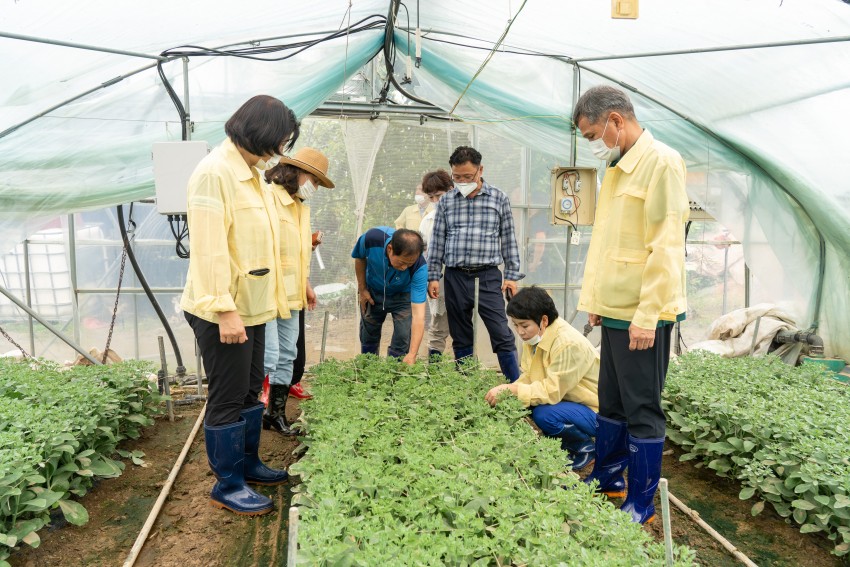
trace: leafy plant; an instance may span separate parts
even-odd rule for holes
[[[663,402],[668,418],[668,437],[686,451],[681,460],[697,460],[721,476],[739,479],[744,486],[739,495],[744,500],[757,496],[761,500],[752,507],[753,516],[760,513],[768,502],[783,517],[799,525],[802,533],[823,532],[835,543],[834,554],[844,555],[850,552],[850,392],[846,386],[825,377],[822,366],[809,364],[796,368],[786,365],[777,357],[726,359],[710,353],[695,351],[684,356],[670,366]]]
[[[557,441],[538,437],[525,420],[529,412],[514,398],[507,398],[491,409],[483,399],[484,393],[501,379],[495,373],[468,366],[460,374],[452,361],[409,367],[395,360],[366,355],[347,362],[329,361],[315,368],[314,399],[302,403],[305,456],[289,470],[302,478],[292,502],[300,506],[299,560],[311,565],[663,565],[664,551],[645,531],[565,469],[566,458]],[[679,548],[676,557],[679,565],[692,565],[690,550]]]
[[[51,510],[59,509],[68,523],[82,525],[88,521],[88,514],[83,506],[70,498],[85,495],[95,477],[107,478],[121,475],[125,463],[114,459],[118,443],[124,439],[139,437],[141,427],[152,423],[151,415],[156,412],[161,398],[147,376],[150,371],[149,364],[133,361],[111,366],[75,367],[67,371],[48,361],[20,362],[0,359],[0,567],[4,567],[11,550],[22,542],[37,548],[40,542],[37,532],[49,522]],[[134,452],[129,455],[135,462],[143,456]]]

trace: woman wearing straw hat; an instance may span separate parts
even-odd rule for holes
[[[306,147],[300,149],[291,157],[282,157],[278,165],[266,172],[266,181],[270,183],[279,220],[279,244],[281,268],[283,277],[282,282],[290,314],[289,318],[278,318],[266,324],[266,350],[264,365],[269,377],[269,401],[263,416],[263,428],[276,430],[284,435],[294,435],[284,413],[293,378],[293,365],[297,355],[297,342],[299,335],[299,321],[305,309],[313,310],[316,305],[316,296],[308,280],[312,248],[312,235],[310,225],[310,210],[307,202],[320,186],[333,189],[334,185],[327,176],[328,159],[321,151]]]

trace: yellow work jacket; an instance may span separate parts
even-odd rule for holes
[[[306,307],[306,283],[309,273],[312,250],[312,235],[310,225],[310,208],[299,198],[294,198],[281,185],[271,184],[272,191],[279,222],[279,247],[283,287],[289,310],[299,310]]]
[[[554,322],[545,329],[540,341],[535,348],[527,344],[523,345],[521,360],[522,373],[517,382],[517,398],[528,407],[545,404],[555,404],[561,401],[568,401],[583,404],[595,412],[599,411],[598,392],[598,380],[600,360],[599,354],[590,341],[559,316]]]
[[[247,327],[269,322],[280,313],[288,317],[289,312],[283,290],[278,245],[278,220],[270,188],[260,177],[256,169],[247,165],[232,141],[228,138],[200,161],[189,180],[187,192],[187,211],[191,240],[191,251],[187,280],[181,300],[182,309],[212,323],[218,323],[219,313],[236,310]],[[269,269],[267,275],[253,275],[248,272]]]
[[[416,204],[406,207],[394,222],[396,230],[402,228],[413,230],[419,230],[419,227],[422,220],[427,213],[435,209],[434,203],[428,203],[424,214],[420,214],[420,209],[418,204]]]
[[[689,203],[685,188],[686,167],[679,153],[653,138],[649,131],[645,131],[614,167],[607,168],[599,194],[593,229],[579,302],[578,309],[605,317],[628,321],[643,329],[655,329],[659,321],[675,321],[678,314],[686,312],[684,230],[689,212]]]

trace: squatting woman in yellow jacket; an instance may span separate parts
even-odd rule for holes
[[[506,311],[524,343],[521,358],[521,375],[515,382],[496,386],[486,394],[485,399],[492,405],[496,405],[500,392],[507,390],[516,396],[523,404],[532,408],[531,418],[545,435],[561,439],[562,448],[568,452],[574,471],[583,468],[595,459],[596,418],[599,406],[598,397],[599,354],[587,339],[559,316],[553,300],[545,290],[533,286],[519,291],[509,302]]]
[[[205,436],[208,461],[217,479],[211,493],[211,503],[239,514],[253,515],[269,513],[273,508],[272,500],[248,487],[246,483],[273,485],[284,483],[288,476],[285,471],[272,469],[263,464],[258,455],[263,405],[257,398],[263,382],[264,324],[284,312],[288,315],[278,244],[278,220],[271,192],[258,171],[265,169],[296,142],[300,127],[293,112],[280,101],[270,96],[258,95],[244,103],[225,124],[226,139],[199,163],[189,180],[187,209],[191,243],[188,278],[181,301],[181,306],[198,342],[209,382],[205,423]]]

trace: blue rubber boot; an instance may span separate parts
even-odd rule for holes
[[[619,509],[630,514],[633,522],[644,524],[650,523],[656,519],[654,498],[660,477],[664,438],[639,439],[629,435],[628,493],[625,501]]]
[[[248,487],[244,479],[245,422],[241,417],[239,422],[220,426],[205,426],[205,437],[208,462],[217,479],[210,495],[212,505],[229,510],[239,515],[260,515],[273,511],[273,504],[271,500]]]
[[[272,469],[263,463],[258,454],[264,405],[260,404],[254,407],[242,411],[241,415],[245,421],[244,475],[246,483],[274,486],[285,483],[290,475],[284,470]]]
[[[454,352],[455,360],[459,362],[460,361],[465,358],[472,356],[473,352],[473,347],[467,347],[463,348],[453,348]]]
[[[514,382],[520,377],[520,369],[518,363],[516,351],[509,351],[505,352],[496,352],[500,368],[502,372],[510,384]]]
[[[361,344],[361,354],[373,354],[378,355],[379,344]]]
[[[588,435],[580,430],[573,424],[565,424],[563,431],[558,436],[561,440],[561,448],[568,452],[569,457],[572,462],[571,469],[575,471],[582,469],[594,461],[596,454],[595,450],[596,446],[592,438]]]
[[[627,442],[627,423],[618,421],[598,415],[597,420],[597,432],[595,448],[596,458],[592,472],[583,481],[589,484],[595,480],[599,483],[597,492],[605,494],[611,498],[622,498],[626,496],[623,473],[629,464],[629,452]]]

